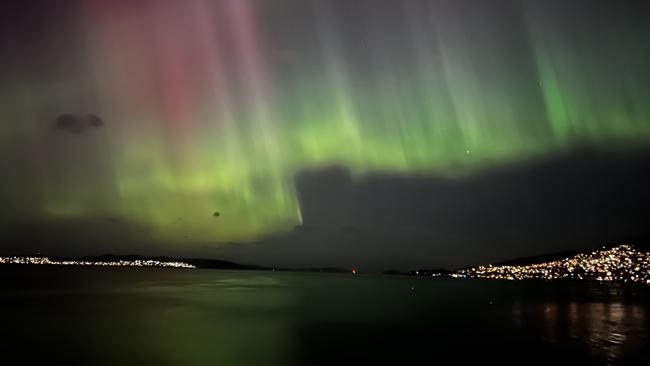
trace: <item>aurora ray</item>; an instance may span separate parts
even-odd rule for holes
[[[650,30],[641,10],[629,5],[595,2],[588,11],[562,11],[563,2],[530,2],[508,1],[481,5],[466,1],[254,1],[250,0],[124,1],[59,1],[52,17],[31,14],[34,30],[20,20],[5,22],[0,94],[2,169],[14,173],[5,177],[2,197],[11,213],[5,222],[24,217],[62,218],[92,216],[109,216],[150,225],[152,239],[175,243],[180,246],[251,240],[301,224],[301,212],[294,185],[294,175],[304,169],[331,164],[346,165],[356,176],[375,171],[440,174],[477,170],[546,155],[582,144],[606,146],[621,140],[645,146],[650,138],[650,49]],[[106,122],[101,128],[76,135],[52,132],[51,122],[64,113],[97,114]]]

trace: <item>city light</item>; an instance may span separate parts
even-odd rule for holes
[[[40,265],[52,265],[75,266],[92,266],[115,267],[157,267],[180,268],[196,268],[195,266],[187,263],[174,261],[142,260],[130,260],[108,261],[89,261],[67,260],[52,260],[47,257],[23,257],[13,256],[11,257],[0,257],[0,264],[17,264]]]
[[[495,265],[479,266],[459,271],[451,277],[463,277],[513,280],[530,279],[543,279],[547,280],[570,279],[604,281],[628,282],[650,284],[650,253],[638,250],[630,245],[622,245],[611,248],[599,250],[555,261],[526,265]]]

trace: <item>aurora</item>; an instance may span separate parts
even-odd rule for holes
[[[294,178],[303,170],[332,165],[347,166],[355,179],[374,172],[453,176],[543,157],[581,145],[607,147],[625,140],[625,146],[646,146],[650,138],[650,28],[639,9],[610,2],[506,1],[487,4],[465,1],[254,1],[250,0],[124,1],[58,1],[34,12],[28,5],[4,5],[0,97],[0,142],[3,176],[4,226],[24,218],[61,219],[104,217],[147,225],[149,238],[181,247],[251,241],[301,225],[303,218]],[[95,116],[103,122],[76,132],[56,127],[56,119],[66,115]]]

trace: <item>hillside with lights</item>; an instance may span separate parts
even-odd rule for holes
[[[524,265],[492,265],[472,267],[452,274],[453,277],[463,277],[512,280],[531,279],[557,280],[566,279],[636,283],[650,285],[650,252],[639,250],[631,245],[620,245],[613,247],[579,254],[567,258],[539,263]]]

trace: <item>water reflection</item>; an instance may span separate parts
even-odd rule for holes
[[[548,303],[544,305],[543,313],[544,312],[545,327],[544,328],[544,335],[543,337],[549,341],[554,343],[558,342],[558,306],[554,303]]]
[[[0,272],[0,285],[10,283],[0,294],[0,311],[7,315],[0,328],[0,351],[30,354],[35,363],[94,365],[209,365],[213,364],[272,365],[417,364],[424,358],[430,364],[451,364],[548,365],[559,361],[570,364],[650,364],[650,352],[648,348],[648,292],[633,293],[628,287],[612,294],[608,287],[534,282],[520,282],[435,280],[395,276],[361,276],[290,273],[272,275],[262,272],[130,270],[120,271],[85,269],[66,270],[54,268],[10,268]]]
[[[540,304],[538,308],[532,315],[541,315],[541,332],[543,340],[553,343],[566,342],[577,342],[586,347],[591,355],[598,358],[603,358],[610,364],[621,359],[627,354],[644,346],[648,339],[645,308],[637,304],[626,304],[619,302],[572,302],[561,304],[548,302]],[[520,304],[514,303],[512,310],[513,314],[521,314]],[[523,319],[522,322],[534,322],[534,319]]]

